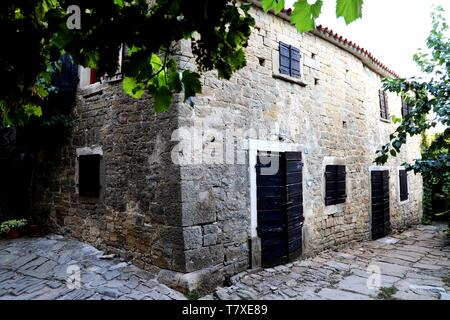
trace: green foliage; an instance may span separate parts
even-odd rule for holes
[[[18,228],[22,228],[27,225],[27,220],[25,219],[20,219],[18,220],[9,220],[5,221],[0,224],[0,234],[4,234],[8,233],[11,229]]]
[[[233,0],[198,0],[193,6],[190,0],[158,0],[153,3],[145,0],[107,0],[103,1],[85,0],[39,0],[31,2],[25,1],[4,0],[0,4],[0,22],[5,43],[14,41],[15,45],[0,53],[0,77],[8,79],[0,89],[0,117],[4,125],[23,125],[33,118],[40,117],[44,112],[43,107],[50,94],[57,90],[52,85],[52,73],[57,71],[54,67],[62,54],[70,54],[76,64],[96,69],[99,74],[115,74],[118,68],[117,57],[123,43],[128,48],[130,53],[123,65],[124,79],[123,88],[131,97],[140,98],[146,92],[152,95],[155,101],[155,110],[159,112],[167,110],[171,103],[173,93],[183,92],[186,99],[201,91],[200,75],[193,71],[179,74],[179,67],[171,57],[176,53],[176,42],[183,39],[191,40],[193,53],[200,72],[216,69],[220,77],[227,78],[246,64],[244,51],[254,22],[248,11],[251,5]],[[81,6],[81,29],[68,29],[66,22],[72,12],[65,12],[70,5]]]
[[[201,91],[200,73],[216,69],[220,78],[229,79],[233,73],[246,65],[244,49],[247,45],[255,19],[249,14],[251,4],[234,0],[197,0],[194,6],[191,0],[107,0],[103,1],[87,0],[48,0],[26,1],[2,0],[0,7],[0,21],[4,43],[11,42],[15,44],[0,52],[0,77],[7,80],[0,89],[0,115],[3,125],[22,125],[47,113],[45,101],[58,90],[52,85],[52,74],[58,70],[58,58],[64,54],[70,54],[76,64],[96,69],[99,74],[115,74],[118,68],[117,57],[123,43],[129,50],[129,55],[123,65],[123,90],[137,100],[147,93],[153,96],[155,111],[160,112],[169,109],[174,93],[183,92],[185,101]],[[292,21],[300,32],[308,31],[314,28],[314,22],[321,12],[322,0],[317,0],[312,6],[305,0],[299,0],[294,5]],[[199,72],[185,71],[180,75],[179,68],[171,57],[176,51],[175,43],[183,39],[189,39]],[[347,23],[361,16],[362,0],[337,0],[337,15],[344,17]],[[69,30],[66,23],[72,12],[65,12],[70,5],[81,6],[81,29]],[[285,0],[262,0],[264,11],[272,9],[278,14],[284,7]],[[67,123],[71,120],[61,113],[51,111],[47,123]]]
[[[271,9],[273,9],[276,14],[277,12],[277,14],[282,10],[283,10],[285,5],[285,1],[283,0],[262,0],[262,3],[264,11],[267,12]]]
[[[450,191],[450,130],[449,126],[450,120],[449,83],[450,71],[450,41],[445,35],[448,27],[442,14],[444,10],[440,7],[436,7],[432,14],[433,28],[427,40],[427,45],[432,54],[418,53],[414,58],[424,72],[428,74],[428,79],[383,79],[383,90],[398,93],[412,109],[410,113],[404,117],[394,133],[390,135],[390,141],[377,151],[376,164],[384,164],[387,160],[392,149],[398,154],[401,148],[406,142],[408,137],[422,134],[431,128],[441,125],[444,129],[427,147],[422,149],[422,159],[417,159],[413,164],[405,164],[407,170],[412,170],[416,173],[441,177],[445,180],[445,191]]]
[[[443,281],[447,287],[450,287],[450,276],[449,276],[442,278]]]
[[[315,19],[320,15],[321,9],[323,2],[322,0],[318,0],[313,4],[310,5],[307,0],[299,0],[294,4],[294,8],[291,17],[291,23],[294,24],[299,32],[305,32],[310,30],[315,27]]]
[[[392,299],[393,295],[395,295],[396,292],[398,292],[398,289],[394,286],[390,286],[392,287],[381,287],[377,297],[379,299],[387,300]]]
[[[299,32],[306,32],[315,28],[315,21],[320,15],[323,3],[323,0],[317,0],[311,4],[306,0],[297,0],[293,5],[293,11],[291,15],[291,21],[296,27]],[[362,17],[362,10],[363,0],[336,0],[336,17],[343,17],[346,24],[348,24]],[[279,13],[284,8],[285,0],[262,0],[263,8],[266,12],[273,9],[275,13]]]
[[[337,0],[336,5],[336,16],[339,17],[343,17],[346,24],[348,24],[362,17],[362,10],[363,0]]]
[[[433,209],[433,202],[436,197],[444,201],[450,199],[450,79],[450,41],[447,36],[448,26],[443,15],[444,9],[438,6],[432,11],[432,29],[426,41],[429,52],[420,51],[414,55],[414,59],[421,69],[427,75],[427,79],[383,79],[383,89],[399,94],[402,98],[412,109],[410,113],[403,117],[395,132],[390,135],[390,141],[377,151],[377,156],[375,160],[376,164],[384,164],[390,155],[395,156],[406,142],[408,137],[422,135],[422,142],[421,159],[417,159],[412,163],[404,164],[406,169],[422,174],[424,185],[424,193],[423,197],[424,213],[422,222],[426,224],[431,223],[434,216],[439,215],[446,216],[449,221],[450,211],[446,211],[438,213]],[[426,136],[427,130],[437,127],[443,127],[442,132],[436,134],[429,142]],[[436,192],[436,186],[440,186],[440,191]]]
[[[194,291],[189,291],[186,295],[187,299],[190,300],[198,300],[201,296],[198,291],[192,290]]]
[[[76,64],[96,69],[99,74],[115,74],[118,68],[117,57],[123,44],[129,49],[129,55],[123,63],[123,88],[126,93],[137,99],[148,93],[153,96],[155,111],[160,112],[169,109],[174,93],[183,92],[185,101],[201,91],[200,73],[216,69],[220,78],[229,79],[233,73],[246,65],[245,49],[255,21],[249,12],[251,4],[234,0],[197,0],[194,6],[191,0],[107,0],[103,1],[87,0],[46,0],[28,1],[2,0],[0,4],[0,23],[4,42],[16,44],[0,52],[0,77],[7,80],[0,88],[0,115],[3,125],[24,125],[32,119],[46,114],[45,103],[57,89],[52,85],[52,74],[58,70],[58,58],[64,54],[70,54]],[[318,0],[311,5],[305,0],[299,0],[293,5],[292,22],[302,32],[313,29],[315,20],[320,14],[323,0]],[[179,67],[171,57],[176,53],[176,42],[184,39],[190,40],[192,49],[198,70],[179,72],[184,66]],[[337,16],[343,16],[347,24],[361,16],[362,0],[337,0]],[[72,5],[78,5],[81,9],[81,29],[68,29],[66,22],[73,13],[65,11]],[[278,13],[284,8],[285,0],[262,0],[263,10]],[[52,121],[60,122],[56,116]]]
[[[124,90],[127,94],[136,99],[137,99],[141,98],[144,94],[145,93],[145,89],[142,85],[137,83],[137,82],[134,78],[128,77],[124,77],[122,84]]]
[[[449,217],[450,211],[445,209],[450,207],[450,200],[448,186],[450,185],[449,181],[449,172],[443,173],[431,171],[422,175],[423,179],[423,211],[422,224],[430,224],[437,217],[442,217],[450,221]],[[425,134],[422,134],[422,154],[427,155],[431,144],[434,140],[439,138],[443,134],[436,134],[430,137]],[[443,206],[443,212],[434,207],[434,203],[441,203]],[[446,152],[446,150],[439,150],[434,152],[437,156],[442,153]]]

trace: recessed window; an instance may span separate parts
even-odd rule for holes
[[[280,74],[288,75],[296,78],[300,78],[300,62],[301,56],[299,48],[292,46],[282,42],[279,42],[279,70]]]
[[[379,90],[379,97],[380,111],[380,115],[381,119],[383,119],[388,120],[389,116],[388,111],[388,101],[386,92],[382,90]]]
[[[406,170],[402,169],[400,170],[399,171],[399,177],[400,201],[404,201],[408,199],[408,183],[407,174]]]
[[[84,87],[93,84],[104,81],[111,81],[120,79],[122,75],[122,68],[127,49],[126,47],[122,45],[119,50],[117,64],[118,62],[118,67],[115,74],[111,75],[105,74],[101,74],[96,70],[91,68],[85,67],[80,67],[80,87]]]
[[[326,185],[325,194],[325,203],[327,206],[346,202],[346,169],[345,165],[326,165],[325,176]]]
[[[78,171],[79,195],[83,197],[99,197],[101,188],[100,181],[100,164],[101,156],[97,154],[91,155],[83,155],[79,156],[78,161],[79,166]]]

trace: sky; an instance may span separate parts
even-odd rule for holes
[[[430,12],[432,4],[440,4],[445,10],[445,17],[450,25],[450,0],[364,0],[362,18],[346,26],[342,18],[336,19],[335,8],[336,0],[324,0],[321,14],[315,23],[331,28],[336,32],[370,51],[377,58],[389,68],[396,72],[402,77],[420,76],[420,70],[412,59],[413,54],[420,48],[425,48],[425,42],[431,28]],[[286,0],[286,7],[290,7],[296,0]],[[316,0],[308,0],[310,4]]]

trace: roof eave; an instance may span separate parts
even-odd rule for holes
[[[400,78],[400,76],[396,73],[384,65],[369,52],[368,51],[352,42],[348,42],[347,39],[343,38],[327,28],[323,28],[322,26],[318,26],[317,28],[310,31],[310,33],[323,39],[331,43],[348,52],[359,59],[363,64],[376,73],[382,77],[395,78]],[[284,10],[278,14],[275,14],[273,10],[268,11],[272,14],[285,20],[289,22],[291,21],[291,9],[287,9],[289,10]],[[247,0],[250,2],[262,10],[262,3],[258,0]]]
[[[376,73],[383,77],[392,78],[392,77],[399,78],[399,75],[391,70],[388,70],[385,66],[384,68],[366,53],[364,49],[359,49],[359,50],[352,45],[349,45],[340,41],[334,37],[321,31],[317,29],[314,29],[309,32],[331,43],[348,52],[358,58],[365,65],[370,69]]]

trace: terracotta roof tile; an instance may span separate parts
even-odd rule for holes
[[[316,26],[316,31],[317,31],[327,36],[330,36],[340,43],[351,48],[353,50],[358,54],[367,56],[373,63],[393,76],[399,78],[400,76],[395,72],[389,68],[379,60],[374,57],[373,54],[366,49],[360,46],[335,32],[331,29],[321,25]],[[291,8],[281,11],[286,15],[290,16],[292,12]]]
[[[365,55],[370,59],[377,65],[382,69],[386,71],[392,75],[396,77],[400,76],[395,72],[389,68],[378,59],[373,56],[373,54],[366,49],[362,47],[342,36],[335,33],[330,29],[321,25],[320,25],[316,27],[316,30],[322,33],[332,35],[334,39],[335,39],[341,43],[350,47],[359,53]]]

